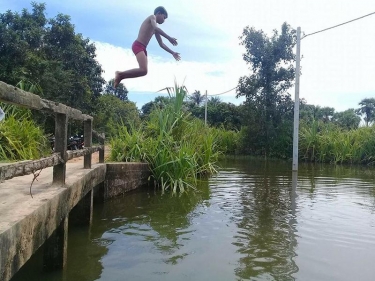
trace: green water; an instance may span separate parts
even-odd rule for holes
[[[298,179],[292,175],[290,163],[247,160],[228,160],[220,164],[222,168],[218,175],[200,184],[196,192],[180,195],[162,194],[159,190],[147,189],[136,191],[94,207],[93,224],[89,227],[69,227],[68,265],[64,271],[52,273],[42,273],[42,252],[37,253],[12,280],[81,280],[138,280],[294,280],[307,281],[358,280],[365,281],[375,280],[375,169],[355,167],[300,165]]]

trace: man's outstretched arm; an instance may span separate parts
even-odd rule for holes
[[[176,46],[178,43],[176,38],[173,38],[166,34],[163,30],[159,28],[156,22],[156,20],[154,16],[152,19],[151,17],[151,23],[154,29],[155,37],[158,34],[164,37],[168,40],[169,40],[172,45]],[[159,43],[159,40],[158,41]],[[159,44],[160,46],[160,43]]]
[[[178,61],[181,59],[180,56],[180,54],[171,50],[170,48],[163,43],[161,36],[159,33],[155,33],[155,36],[158,42],[160,47],[164,49],[166,51],[172,54],[174,58]]]

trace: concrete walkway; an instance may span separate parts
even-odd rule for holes
[[[52,186],[53,171],[53,167],[43,169],[32,185],[31,190],[32,198],[30,194],[30,186],[33,180],[34,176],[33,174],[14,178],[6,181],[0,184],[0,234],[20,220],[29,215],[42,205],[44,203],[66,189],[66,187],[56,186]],[[76,162],[68,162],[66,170],[66,186],[69,186],[98,166],[104,164],[96,164],[92,165],[92,169],[83,169],[83,161],[78,161]]]
[[[106,169],[106,164],[100,164],[95,161],[96,158],[93,153],[92,169],[83,169],[83,157],[77,158],[68,162],[66,166],[66,182],[65,186],[52,186],[53,171],[52,167],[42,170],[40,174],[33,183],[31,190],[33,198],[30,195],[30,186],[34,178],[34,174],[14,178],[6,181],[0,184],[0,280],[9,280],[18,270],[31,256],[52,234],[59,226],[63,220],[69,216],[69,213],[78,202],[96,186],[105,181]]]

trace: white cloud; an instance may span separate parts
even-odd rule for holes
[[[180,84],[184,84],[190,92],[199,90],[203,93],[207,90],[209,94],[218,94],[236,86],[240,77],[247,74],[249,70],[240,56],[229,63],[223,63],[219,62],[215,63],[190,61],[175,61],[172,56],[166,60],[160,57],[153,56],[149,51],[148,57],[149,61],[149,71],[147,76],[131,79],[126,79],[122,81],[126,86],[129,91],[152,92],[174,85],[174,78]],[[125,70],[138,67],[137,61],[131,50],[114,46],[107,43],[95,42],[97,49],[97,59],[105,71],[103,76],[107,81],[113,78],[116,70]],[[227,94],[229,96],[235,96],[235,92]]]

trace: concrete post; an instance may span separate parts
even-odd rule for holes
[[[44,256],[43,267],[45,271],[52,271],[62,269],[65,267],[67,260],[67,254],[68,232],[68,217],[65,217],[57,228],[50,237],[46,240],[44,247]]]
[[[71,211],[69,215],[69,219],[71,224],[74,225],[90,225],[92,221],[93,207],[93,190],[90,190],[77,204]]]
[[[205,98],[205,124],[207,127],[207,104],[208,102],[207,91],[206,89]]]
[[[104,163],[105,158],[104,160],[105,150],[104,145],[105,145],[104,135],[103,133],[103,138],[104,139],[100,138],[100,145],[102,145],[103,147],[103,149],[99,150],[99,163]]]
[[[68,118],[66,114],[62,114],[58,113],[55,117],[55,139],[54,148],[55,152],[60,153],[61,157],[64,162],[54,166],[53,169],[53,184],[65,185],[66,168],[67,154],[66,155],[67,145],[67,136],[68,122]]]
[[[88,119],[84,121],[84,143],[85,147],[91,147],[92,145],[92,120],[90,119]],[[91,169],[92,154],[91,153],[84,156],[84,168],[87,169]]]

